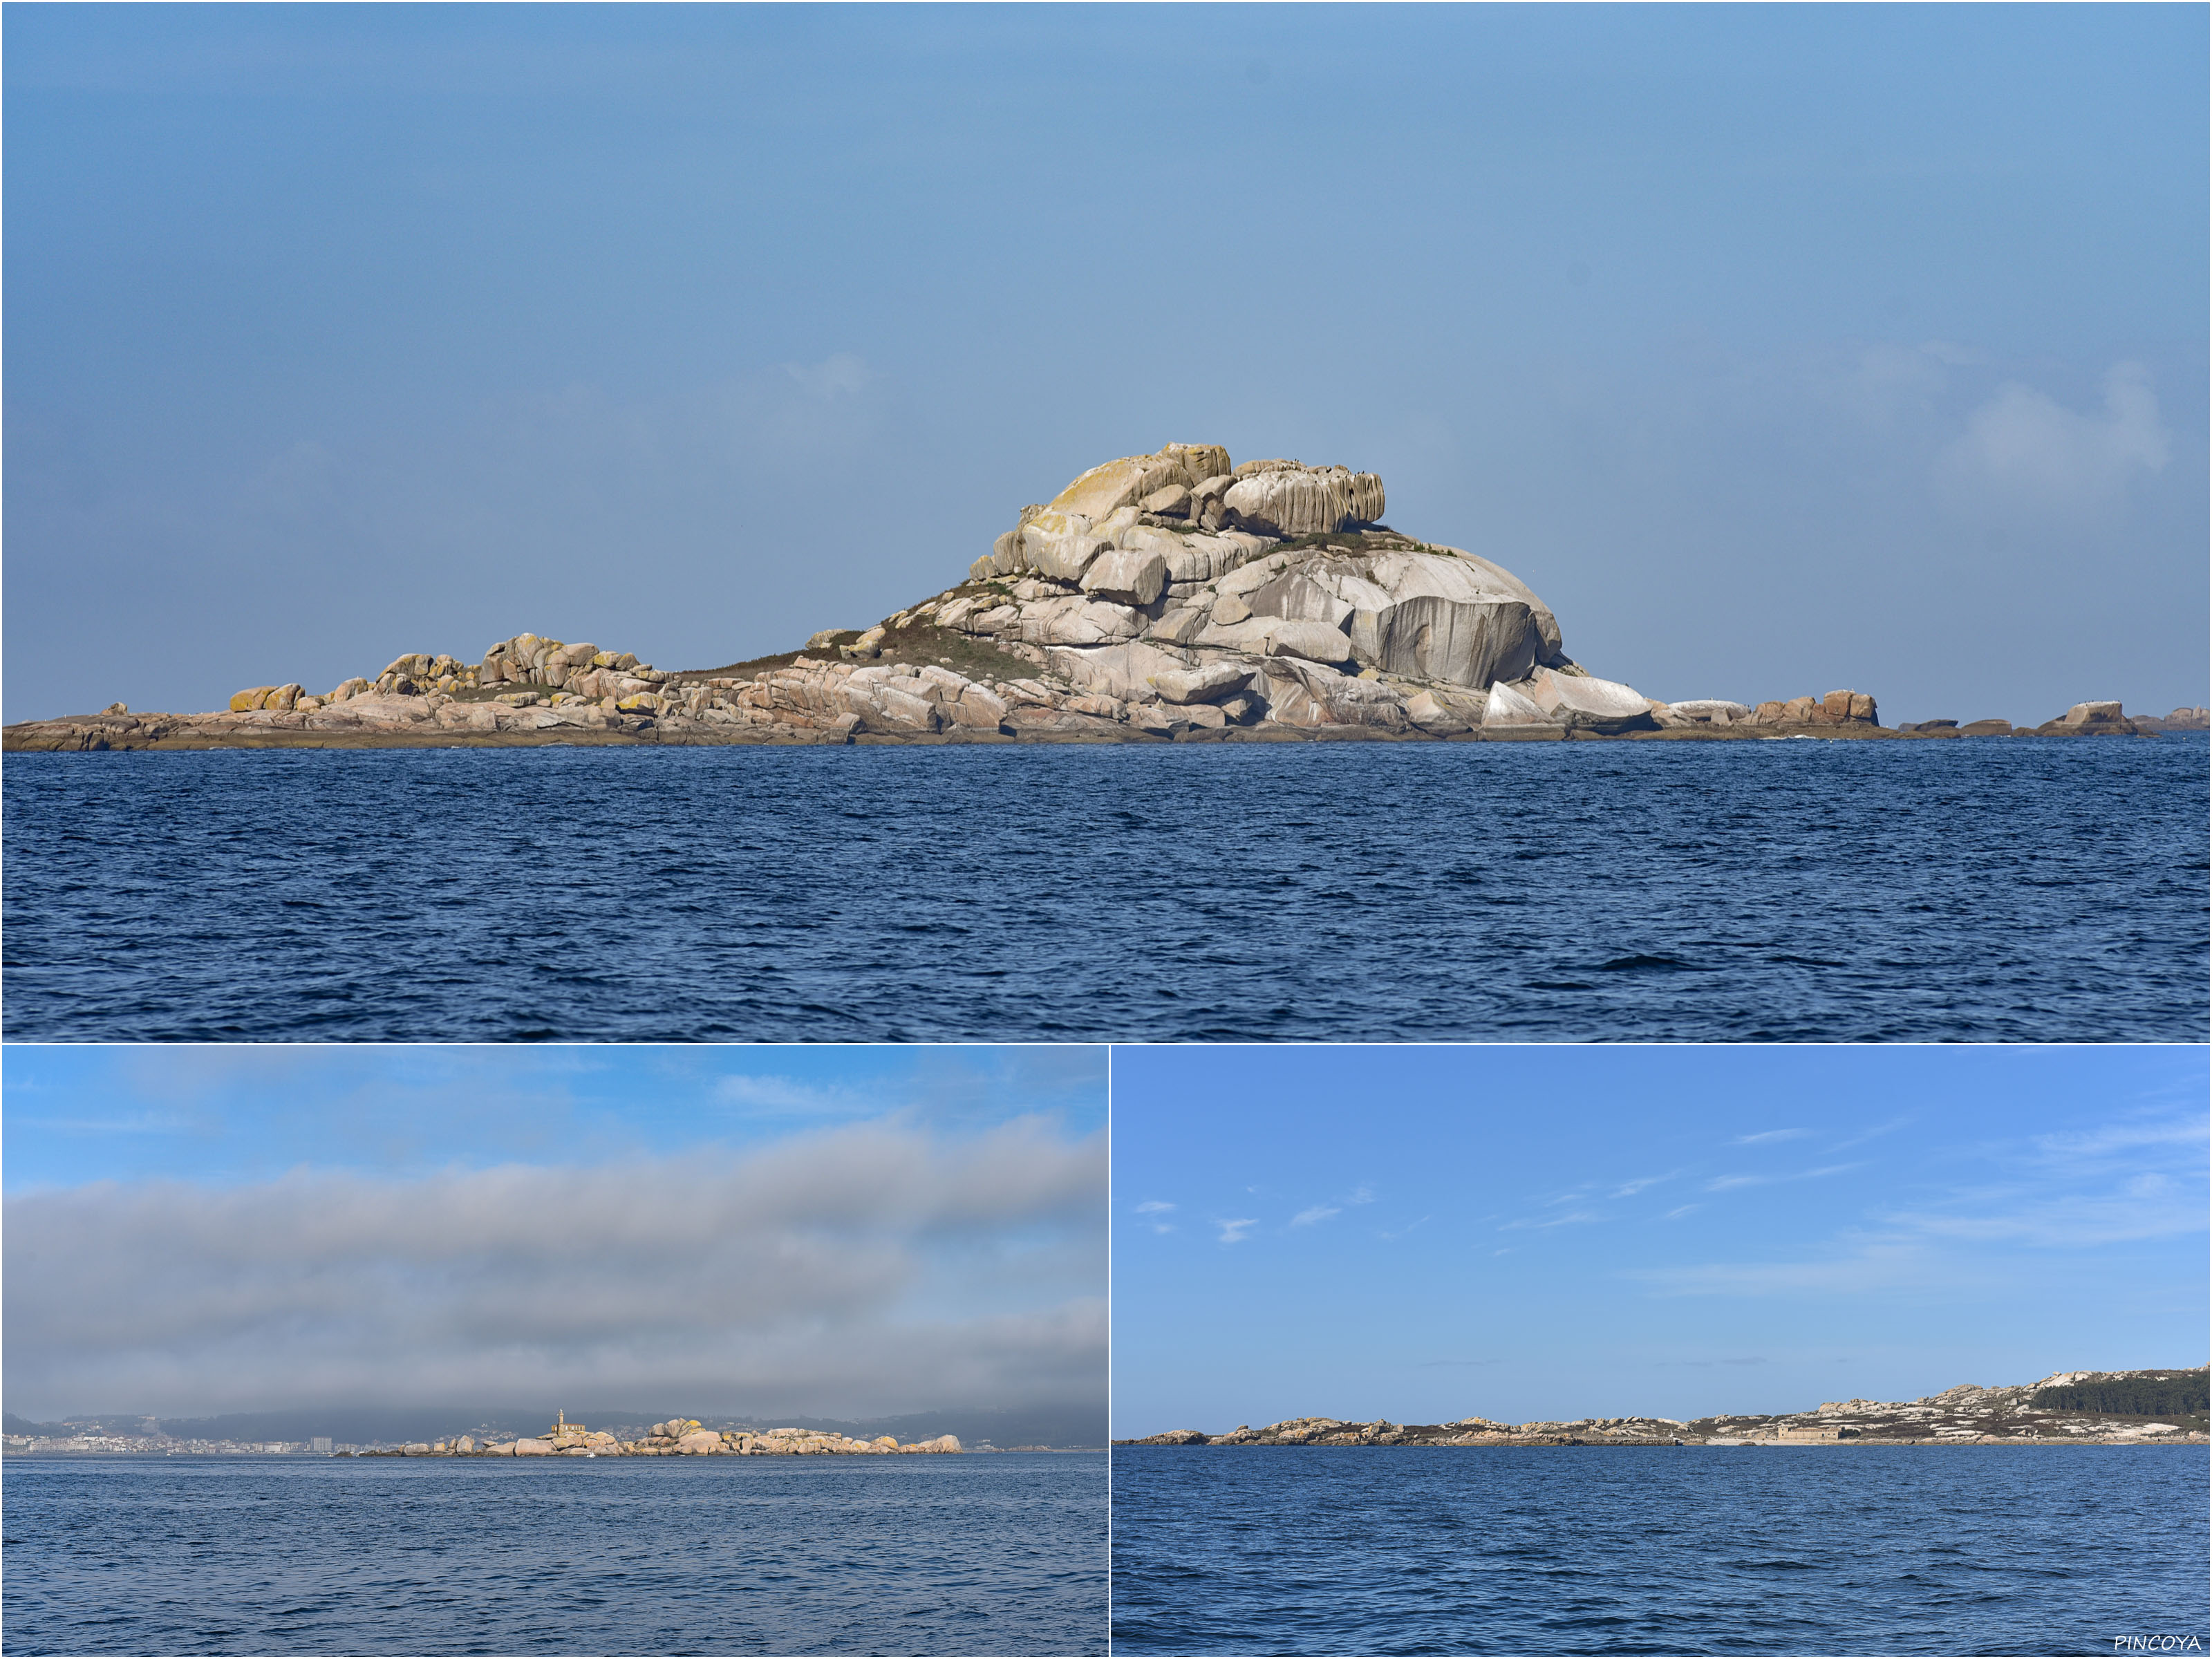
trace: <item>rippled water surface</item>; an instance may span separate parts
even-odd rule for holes
[[[562,1460],[554,1462],[239,1459],[9,1460],[7,1474],[4,1652],[13,1654],[1103,1654],[1106,1645],[1106,1455],[1103,1453],[908,1459]]]
[[[5,781],[5,1034],[20,1039],[1149,1039],[2205,1040],[2208,748],[2201,736],[2142,740],[1214,746],[216,752],[9,756]]]
[[[1946,1448],[1929,1449],[1803,1447],[1747,1449],[1117,1449],[1115,1454],[1114,1651],[1117,1654],[2112,1654],[2116,1638],[2174,1635],[2207,1650],[2207,1456],[2203,1448]]]

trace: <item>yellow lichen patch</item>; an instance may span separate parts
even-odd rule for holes
[[[267,696],[277,688],[270,684],[239,691],[229,699],[229,712],[237,713],[249,712],[261,708]]]
[[[1153,454],[1122,458],[1088,470],[1069,484],[1048,507],[1054,512],[1081,514],[1094,522],[1172,483],[1191,487],[1228,471],[1228,452],[1218,446],[1176,444]]]

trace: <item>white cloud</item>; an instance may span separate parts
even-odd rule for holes
[[[1769,1144],[1803,1138],[1812,1133],[1811,1130],[1799,1127],[1771,1130],[1737,1136],[1726,1144],[1735,1146],[1747,1146]]]
[[[2104,377],[2102,410],[2085,415],[2070,410],[2041,391],[2016,381],[2006,383],[1968,416],[1964,432],[1942,453],[1938,477],[1954,493],[1964,491],[2029,506],[2075,508],[2120,494],[2137,476],[2161,471],[2169,459],[2171,445],[2147,371],[2136,362],[2120,362]]]
[[[781,1116],[844,1115],[865,1109],[881,1110],[881,1102],[866,1102],[848,1089],[827,1088],[782,1076],[738,1074],[717,1079],[713,1090],[717,1103],[758,1115]]]
[[[1613,1191],[1610,1196],[1615,1199],[1626,1198],[1674,1178],[1675,1171],[1664,1175],[1636,1178],[1624,1182]]]
[[[1700,1205],[1693,1203],[1681,1206],[1664,1213],[1661,1218],[1664,1220],[1672,1220],[1682,1218],[1701,1208]]]
[[[836,1416],[1037,1399],[1103,1387],[1104,1137],[1070,1141],[1027,1121],[964,1139],[873,1125],[799,1138],[744,1157],[720,1152],[569,1170],[509,1166],[404,1180],[299,1171],[276,1181],[216,1190],[173,1182],[108,1182],[7,1200],[5,1331],[12,1408],[191,1413],[380,1400],[501,1401],[628,1391]]]
[[[1317,1204],[1301,1211],[1291,1218],[1290,1224],[1293,1226],[1310,1225],[1341,1213],[1340,1207],[1323,1204]]]
[[[1170,1212],[1177,1207],[1173,1203],[1158,1200],[1147,1200],[1135,1205],[1135,1212],[1139,1214],[1155,1214]]]
[[[814,364],[783,364],[782,370],[808,397],[821,402],[830,402],[842,396],[855,395],[866,390],[876,378],[862,358],[849,353],[838,353]]]
[[[1354,1205],[1364,1205],[1374,1201],[1374,1194],[1369,1186],[1363,1184],[1355,1188],[1346,1201]]]
[[[1238,1243],[1246,1240],[1251,1228],[1258,1224],[1256,1218],[1224,1220],[1217,1218],[1215,1224],[1220,1230],[1218,1242],[1224,1245]]]

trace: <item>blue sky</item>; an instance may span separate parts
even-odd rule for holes
[[[295,678],[319,689],[413,649],[473,653],[522,628],[699,667],[873,619],[951,582],[1015,514],[1095,461],[1179,440],[1379,471],[1397,526],[1495,556],[1551,602],[1577,659],[1662,697],[1871,690],[1888,717],[2043,718],[2092,695],[2158,708],[2206,697],[2206,44],[2203,7],[11,7],[4,15],[6,707],[12,720],[102,706],[210,708],[240,684]]]
[[[9,1048],[4,1054],[8,1408],[36,1419],[105,1411],[175,1415],[366,1403],[478,1406],[551,1397],[690,1401],[692,1409],[849,1417],[1008,1407],[1096,1407],[1106,1388],[1105,1058],[1100,1048]]]
[[[1115,1049],[1114,1059],[1114,1419],[1119,1437],[1191,1426],[1213,1432],[1305,1414],[1410,1421],[1802,1409],[1837,1398],[1915,1398],[1960,1382],[2024,1382],[2063,1369],[2203,1364],[2207,1356],[2207,1055],[2203,1048],[1566,1048]]]
[[[1102,1132],[1106,1113],[1103,1050],[1097,1048],[567,1045],[523,1048],[456,1045],[300,1046],[9,1046],[0,1058],[7,1093],[5,1179],[9,1193],[96,1182],[172,1178],[217,1186],[266,1180],[301,1166],[394,1177],[509,1163],[574,1164],[711,1147],[745,1150],[811,1131],[884,1121],[945,1133],[972,1133],[1027,1114],[1049,1118],[1074,1137]]]

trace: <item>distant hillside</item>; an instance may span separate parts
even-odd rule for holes
[[[1687,1421],[1659,1417],[1537,1420],[1516,1425],[1476,1417],[1431,1425],[1353,1422],[1324,1417],[1301,1417],[1258,1427],[1242,1425],[1222,1435],[1182,1428],[1115,1443],[1171,1446],[1368,1446],[1517,1444],[1725,1444],[1829,1439],[1862,1443],[1969,1444],[2062,1440],[2140,1444],[2154,1439],[2200,1443],[2212,1430],[2208,1413],[2208,1369],[2113,1372],[2065,1371],[2029,1383],[1986,1387],[1966,1382],[1917,1400],[1892,1402],[1856,1398],[1787,1413],[1722,1413]]]

